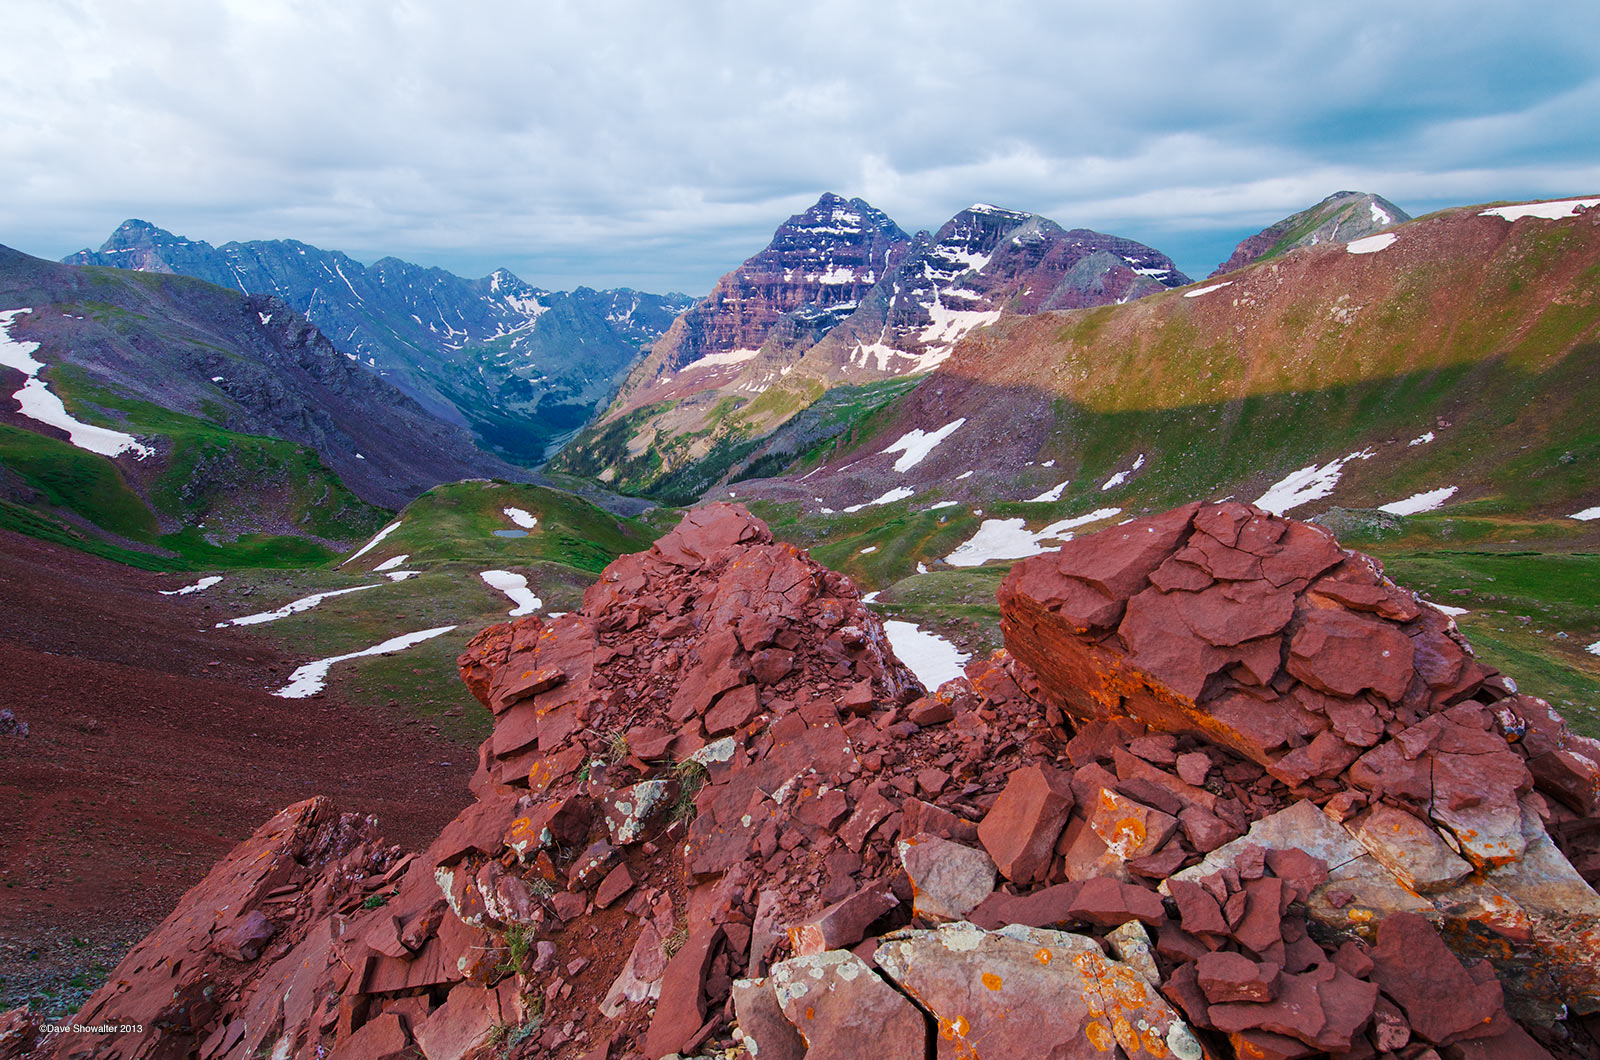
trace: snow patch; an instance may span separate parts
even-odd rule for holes
[[[533,529],[537,523],[537,518],[527,511],[516,507],[505,507],[502,512],[517,526],[526,529]]]
[[[1393,223],[1393,219],[1388,213],[1378,206],[1376,202],[1369,201],[1369,206],[1371,217],[1374,223],[1383,226],[1387,226]]]
[[[927,344],[948,347],[975,328],[992,324],[1001,318],[1001,311],[978,311],[949,309],[936,301],[928,310],[932,322],[920,333],[920,341]]]
[[[1183,297],[1188,298],[1195,298],[1215,291],[1227,286],[1231,285],[1234,281],[1224,281],[1219,283],[1211,285],[1190,291],[1184,293]]]
[[[1592,521],[1600,518],[1600,506],[1595,506],[1572,514],[1570,518],[1582,521]]]
[[[928,690],[933,690],[944,682],[964,675],[964,666],[971,656],[961,651],[948,640],[923,630],[910,622],[895,620],[884,621],[885,632],[896,655]]]
[[[323,592],[300,598],[273,610],[249,615],[218,623],[215,628],[222,628],[231,625],[238,626],[260,624],[278,620],[314,608],[327,599],[380,587],[383,583],[374,583],[347,588]]]
[[[865,555],[873,553],[878,550],[878,546],[874,545],[861,549],[859,554]]]
[[[385,575],[391,582],[400,582],[419,575],[422,572],[413,570],[395,570],[386,572]]]
[[[46,365],[30,356],[41,347],[38,342],[14,340],[10,335],[17,316],[32,312],[31,307],[0,312],[0,366],[16,369],[26,377],[23,386],[13,394],[22,415],[66,432],[71,445],[110,458],[132,451],[140,460],[153,454],[154,450],[140,443],[130,434],[82,422],[67,412],[60,398],[52,392],[38,374]]]
[[[1439,604],[1431,601],[1423,600],[1422,602],[1440,612],[1452,617],[1452,618],[1466,615],[1470,613],[1468,609],[1447,605]]]
[[[922,510],[928,512],[957,506],[959,502],[953,501],[940,501]]]
[[[878,599],[880,595],[880,591],[873,591],[866,594],[861,597],[862,602],[868,604],[875,603]]]
[[[965,417],[961,417],[930,433],[926,433],[919,427],[904,434],[884,450],[883,454],[899,451],[903,454],[894,462],[894,471],[903,473],[920,463],[936,446],[966,422]]]
[[[1411,515],[1436,509],[1457,492],[1458,488],[1451,486],[1415,494],[1405,499],[1380,506],[1378,510],[1395,515]]]
[[[334,664],[357,658],[385,654],[406,649],[455,629],[454,624],[406,634],[395,637],[363,650],[312,662],[297,668],[290,676],[290,683],[272,694],[284,698],[308,698],[323,689],[329,671]]]
[[[524,575],[502,570],[488,570],[480,573],[480,577],[487,585],[503,593],[517,606],[508,612],[510,617],[518,617],[533,613],[542,607],[542,600],[533,594]]]
[[[946,557],[945,562],[956,567],[977,567],[990,560],[1006,560],[1026,558],[1046,551],[1045,540],[1063,542],[1071,539],[1071,532],[1077,528],[1121,514],[1121,508],[1101,508],[1081,516],[1066,518],[1050,524],[1038,531],[1027,531],[1024,518],[986,519],[975,534]]]
[[[1491,208],[1480,212],[1479,216],[1496,216],[1508,221],[1513,221],[1527,217],[1555,220],[1573,216],[1580,209],[1588,209],[1600,204],[1600,199],[1592,198],[1539,203],[1526,203],[1517,205]]]
[[[390,534],[400,526],[403,520],[398,520],[381,530],[355,553],[340,563],[340,567],[347,564],[367,553],[386,538]]]
[[[222,580],[222,576],[208,576],[200,578],[196,583],[175,590],[164,590],[158,591],[163,595],[187,595],[202,591],[210,586],[218,583]]]
[[[915,491],[908,487],[896,487],[872,500],[843,508],[846,513],[852,513],[862,510],[866,507],[884,505],[908,498],[914,495]]]
[[[265,313],[258,313],[259,322],[264,326],[268,325],[272,319],[273,314]]]
[[[1023,503],[1045,503],[1058,501],[1071,480],[1065,480],[1034,497],[1028,499]]]
[[[1313,464],[1292,473],[1280,480],[1254,501],[1255,505],[1272,514],[1280,516],[1291,509],[1331,494],[1339,481],[1344,465],[1354,459],[1368,460],[1377,454],[1369,448],[1320,465]]]
[[[742,364],[757,357],[758,351],[750,349],[739,349],[733,351],[714,353],[705,355],[685,367],[685,371],[703,367],[715,367]]]
[[[1346,244],[1347,251],[1352,254],[1368,254],[1380,252],[1393,244],[1397,238],[1396,234],[1386,232],[1356,240]]]
[[[373,568],[373,572],[384,572],[397,568],[409,558],[409,554],[399,554],[388,559],[382,562]]]
[[[1422,435],[1408,442],[1408,447],[1413,447],[1430,443],[1434,441],[1436,437],[1434,431],[1427,431]]]

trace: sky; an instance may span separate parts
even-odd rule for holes
[[[766,243],[777,225],[827,191],[868,200],[908,230],[934,229],[971,202],[987,202],[1137,239],[1167,252],[1190,276],[1205,276],[1245,236],[1340,189],[1378,192],[1415,215],[1454,204],[1600,194],[1600,4],[1399,0],[1313,4],[1270,2],[820,2],[608,0],[525,3],[342,0],[336,4],[251,0],[9,0],[0,94],[0,242],[46,258],[98,245],[130,216],[207,242],[294,237],[369,262],[386,254],[476,277],[502,266],[545,288],[621,286],[698,294]]]

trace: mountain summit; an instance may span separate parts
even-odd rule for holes
[[[1379,195],[1352,191],[1338,191],[1316,205],[1285,218],[1240,242],[1229,259],[1217,267],[1210,275],[1215,276],[1231,272],[1255,261],[1271,258],[1296,248],[1326,243],[1349,243],[1411,220],[1412,216]]]
[[[927,372],[946,359],[962,336],[1003,316],[1123,302],[1190,282],[1167,256],[1136,241],[1083,229],[1065,230],[1045,217],[980,203],[962,211],[934,232],[908,237],[887,216],[863,201],[827,194],[779,227],[768,246],[721,280],[711,295],[684,315],[633,371],[607,413],[557,456],[552,466],[597,478],[619,488],[677,500],[691,499],[754,453],[770,433],[841,386],[861,387]],[[828,416],[833,431],[844,422]]]

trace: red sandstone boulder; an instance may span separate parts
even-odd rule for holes
[[[1005,788],[979,826],[978,836],[1001,874],[1016,883],[1027,884],[1041,877],[1047,867],[1054,846],[1073,804],[1072,789],[1064,778],[1054,772],[1035,766],[1012,772]]]

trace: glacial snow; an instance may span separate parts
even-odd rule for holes
[[[909,622],[897,620],[884,621],[885,632],[896,655],[930,692],[946,681],[963,676],[965,663],[971,658],[970,654],[961,652],[954,644]]]
[[[362,650],[308,663],[296,669],[290,676],[290,683],[272,694],[282,698],[307,698],[322,690],[329,671],[334,664],[357,658],[385,654],[406,649],[455,629],[454,624],[401,635]]]
[[[26,377],[24,385],[12,395],[19,402],[21,415],[67,432],[71,445],[110,458],[132,451],[141,461],[155,451],[140,443],[131,434],[81,422],[67,412],[60,398],[52,392],[38,374],[46,365],[30,356],[41,347],[38,342],[13,340],[10,332],[19,315],[33,312],[30,307],[0,312],[0,366],[16,369]]]
[[[932,432],[925,432],[919,427],[906,433],[882,451],[883,455],[898,451],[903,453],[894,463],[894,471],[903,473],[920,463],[936,446],[966,422],[965,417],[961,417]]]
[[[1395,502],[1379,506],[1379,510],[1394,515],[1411,515],[1436,509],[1457,492],[1458,487],[1450,486],[1419,493]]]
[[[505,594],[517,606],[508,612],[510,617],[519,617],[533,613],[542,607],[542,600],[533,594],[524,575],[502,570],[488,570],[480,573],[480,578],[489,586]]]

